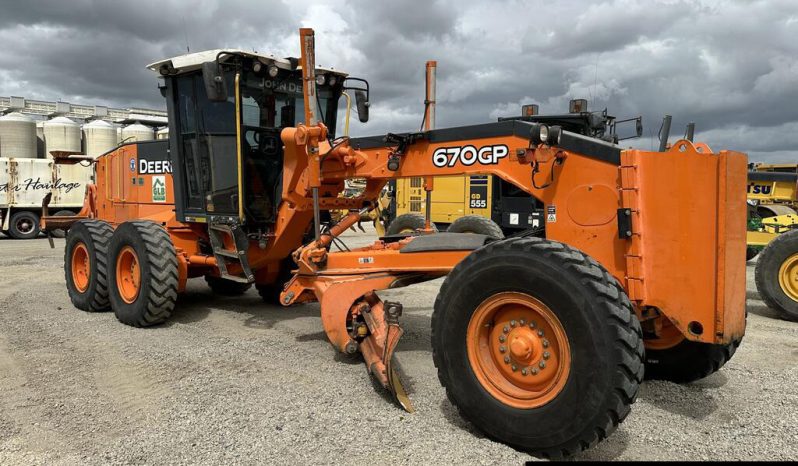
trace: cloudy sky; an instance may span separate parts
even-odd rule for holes
[[[479,1],[465,0],[381,1],[152,0],[0,0],[0,94],[100,105],[164,107],[154,76],[143,65],[161,58],[204,49],[234,47],[298,57],[298,27],[316,28],[318,62],[368,79],[372,87],[371,122],[353,127],[353,134],[371,134],[418,129],[422,114],[424,61],[438,60],[438,127],[480,123],[519,113],[521,104],[538,103],[542,113],[565,112],[570,98],[588,98],[592,111],[607,108],[618,117],[643,116],[646,137],[632,144],[648,149],[665,113],[674,115],[673,134],[683,134],[687,122],[696,121],[699,138],[717,150],[725,147],[748,152],[754,161],[795,161],[798,157],[798,0],[641,0]]]

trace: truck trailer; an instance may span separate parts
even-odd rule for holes
[[[0,230],[7,236],[17,239],[29,239],[37,237],[40,233],[40,218],[42,214],[42,203],[45,196],[51,193],[50,211],[59,216],[75,215],[82,208],[86,185],[93,182],[93,166],[89,164],[83,165],[79,164],[71,165],[54,164],[52,159],[15,158],[0,157]],[[49,232],[54,236],[64,236],[62,229]]]

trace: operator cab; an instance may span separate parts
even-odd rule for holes
[[[304,120],[304,106],[301,69],[296,58],[285,59],[239,50],[211,50],[181,56],[152,63],[148,68],[159,73],[165,79],[161,89],[167,101],[170,131],[169,136],[175,191],[176,215],[178,221],[238,224],[246,224],[246,231],[264,231],[274,222],[281,197],[283,154],[280,132],[287,127],[293,127]],[[332,138],[335,133],[338,102],[344,90],[345,73],[317,67],[316,76],[319,118],[327,127]]]

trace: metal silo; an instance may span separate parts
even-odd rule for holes
[[[80,127],[77,123],[70,119],[65,117],[57,117],[45,122],[43,126],[44,132],[45,151],[48,158],[52,157],[51,151],[60,151],[81,152],[81,134]]]
[[[85,154],[94,157],[101,155],[115,148],[117,144],[117,129],[111,124],[102,120],[96,120],[83,125],[83,135],[85,146]]]
[[[37,158],[37,150],[36,124],[34,120],[23,114],[14,112],[4,116],[0,117],[0,156],[4,157],[27,158]]]
[[[152,128],[139,123],[135,123],[122,128],[121,134],[122,142],[136,142],[154,140],[154,132]]]
[[[36,142],[37,158],[46,158],[45,152],[44,137],[43,127],[44,121],[36,121]]]
[[[167,139],[168,139],[169,135],[169,130],[168,126],[160,129],[156,131],[156,139],[160,140]]]

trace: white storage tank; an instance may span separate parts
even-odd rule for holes
[[[45,121],[36,121],[37,151],[37,158],[46,158],[45,151],[43,126]]]
[[[169,131],[168,127],[164,127],[156,131],[156,139],[161,140],[168,139],[169,135]]]
[[[68,118],[64,117],[57,117],[45,122],[43,126],[45,149],[47,158],[52,158],[51,151],[60,151],[81,152],[81,136],[80,125]]]
[[[37,147],[36,124],[33,119],[20,113],[14,112],[0,117],[0,156],[4,157],[25,158],[37,158]]]
[[[84,153],[89,156],[97,157],[115,148],[117,144],[117,129],[111,124],[102,120],[96,120],[83,125],[83,136],[85,147]]]
[[[154,132],[152,128],[139,123],[135,123],[122,128],[121,135],[123,143],[146,141],[154,140]]]

